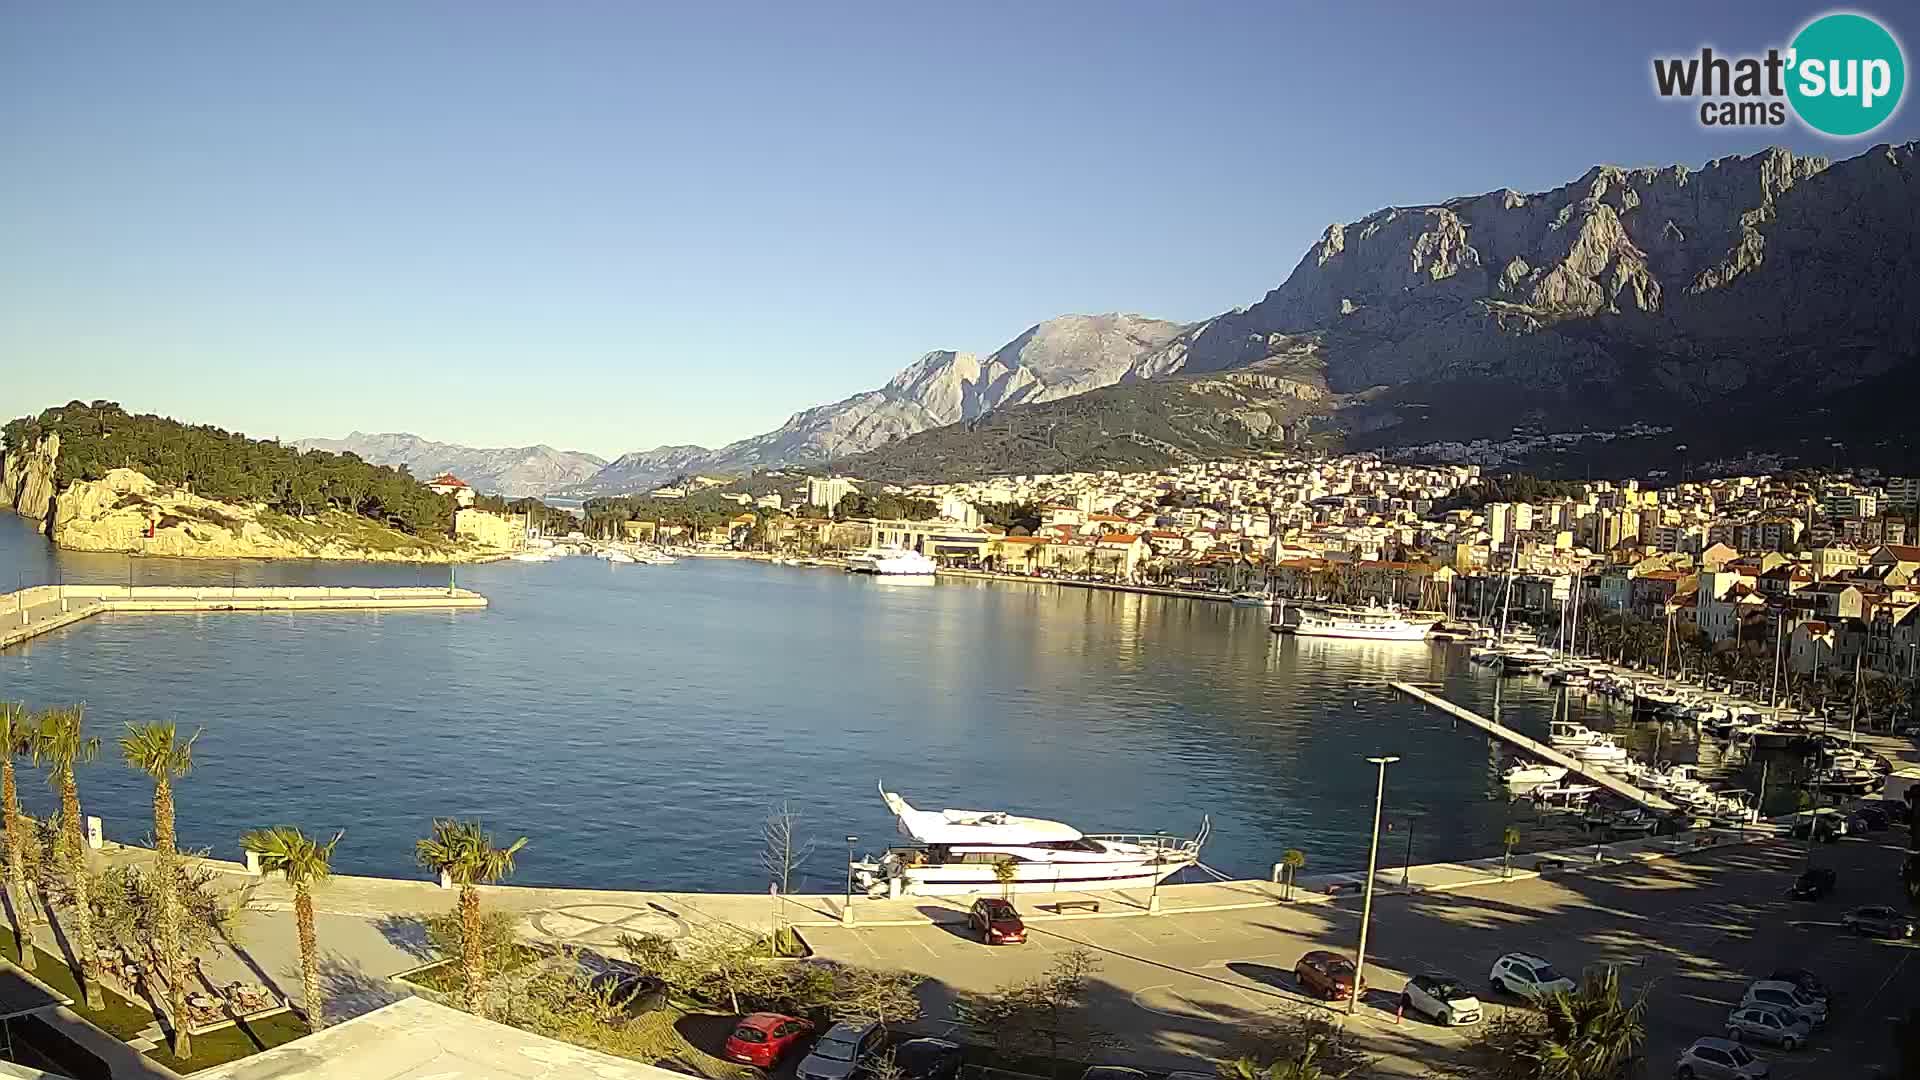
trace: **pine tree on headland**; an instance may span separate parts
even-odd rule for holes
[[[296,827],[283,825],[249,832],[242,837],[241,846],[259,857],[263,874],[280,874],[293,890],[297,934],[302,964],[303,1000],[308,1028],[317,1031],[324,1026],[324,1003],[319,986],[317,946],[312,891],[331,876],[330,859],[344,832],[339,832],[322,844]]]
[[[181,741],[172,721],[128,725],[128,734],[119,743],[128,766],[147,775],[154,783],[153,810],[155,846],[160,884],[156,950],[161,960],[168,993],[168,1008],[174,1024],[174,1054],[183,1059],[191,1056],[191,1043],[186,1024],[186,963],[180,944],[180,881],[172,788],[172,779],[185,777],[193,768],[193,746],[200,733]]]
[[[13,916],[13,927],[21,966],[30,971],[37,967],[37,951],[32,943],[31,897],[26,883],[24,865],[26,847],[29,842],[28,826],[19,809],[14,760],[18,756],[31,754],[37,730],[24,705],[0,703],[0,799],[4,815],[4,837],[7,859],[5,888],[8,896],[7,905]]]
[[[84,735],[84,709],[79,705],[47,710],[40,716],[32,746],[33,760],[49,768],[49,782],[57,789],[61,803],[59,842],[61,868],[70,890],[76,975],[89,1009],[98,1010],[104,1007],[104,999],[94,973],[98,961],[88,877],[87,852],[75,777],[75,766],[96,761],[100,751],[100,739]]]
[[[513,872],[515,854],[529,842],[523,836],[505,848],[497,848],[478,822],[436,819],[430,836],[416,842],[416,858],[421,867],[447,877],[459,887],[458,905],[460,916],[463,972],[463,1005],[471,1014],[482,1015],[486,972],[480,903],[477,885],[495,883]]]

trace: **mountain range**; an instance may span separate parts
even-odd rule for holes
[[[546,445],[516,448],[476,448],[431,441],[406,433],[369,434],[355,431],[343,439],[302,439],[290,444],[302,450],[322,450],[337,453],[350,452],[373,464],[408,467],[414,476],[423,481],[449,471],[480,492],[515,497],[538,495],[573,487],[589,479],[607,464],[604,459],[584,452],[556,450]]]
[[[880,388],[795,413],[778,429],[721,447],[665,446],[625,455],[576,479],[523,477],[517,482],[585,492],[635,492],[688,472],[725,473],[831,459],[852,474],[909,482],[1082,468],[1142,468],[1300,444],[1445,456],[1467,442],[1511,448],[1512,463],[1563,473],[1752,454],[1825,461],[1836,439],[1889,468],[1920,461],[1912,416],[1920,387],[1920,326],[1905,305],[1920,294],[1920,143],[1882,145],[1839,163],[1778,148],[1718,159],[1701,168],[1595,166],[1567,184],[1534,194],[1505,189],[1420,206],[1390,207],[1325,230],[1284,280],[1257,302],[1189,325],[1129,314],[1068,315],[1034,325],[990,355],[929,351]],[[408,460],[417,475],[443,467]]]

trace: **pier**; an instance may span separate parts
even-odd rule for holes
[[[426,587],[383,588],[357,587],[292,587],[55,585],[28,588],[0,595],[0,651],[101,613],[163,613],[367,610],[376,611],[486,608],[487,597],[470,590]]]
[[[1622,781],[1604,769],[1589,765],[1570,755],[1427,691],[1404,682],[1391,682],[1392,689],[1443,711],[1455,718],[1469,723],[1533,755],[1559,766],[1612,793],[1649,809],[1666,812],[1676,811],[1680,807],[1663,797]]]

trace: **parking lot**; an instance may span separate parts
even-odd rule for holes
[[[1450,893],[1376,896],[1365,975],[1369,987],[1354,1025],[1389,1075],[1419,1075],[1427,1064],[1457,1051],[1472,1035],[1395,1012],[1405,977],[1432,969],[1452,973],[1482,994],[1492,962],[1508,951],[1536,952],[1575,978],[1586,965],[1619,964],[1628,987],[1651,993],[1647,1051],[1652,1075],[1667,1075],[1679,1049],[1701,1034],[1718,1034],[1748,981],[1789,965],[1816,971],[1834,991],[1834,1016],[1807,1047],[1789,1055],[1757,1047],[1779,1078],[1893,1075],[1892,1020],[1920,1002],[1920,942],[1864,939],[1839,928],[1840,913],[1859,904],[1905,904],[1898,873],[1908,837],[1897,828],[1814,848],[1813,859],[1839,873],[1836,893],[1820,901],[1789,901],[1785,892],[1807,857],[1799,842],[1772,841],[1586,874],[1481,886]],[[807,931],[815,950],[827,958],[910,969],[930,976],[928,1026],[937,1029],[955,993],[979,991],[1043,970],[1058,952],[1077,947],[1093,950],[1104,962],[1090,998],[1102,1025],[1128,1041],[1141,1065],[1190,1069],[1235,1053],[1235,1032],[1259,1014],[1292,1007],[1328,1007],[1297,992],[1292,972],[1299,955],[1317,947],[1351,954],[1359,926],[1356,901],[1193,914],[1031,922],[1028,945],[992,948],[979,944],[962,924]],[[1489,1009],[1524,1006],[1492,997]]]

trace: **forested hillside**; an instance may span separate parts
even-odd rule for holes
[[[298,449],[205,425],[191,425],[153,414],[130,414],[115,402],[73,403],[5,424],[4,445],[8,451],[28,451],[49,433],[60,435],[55,482],[60,490],[76,480],[99,480],[114,468],[132,468],[164,486],[183,487],[204,498],[233,503],[261,503],[282,513],[303,517],[327,507],[351,512],[419,536],[447,534],[451,527],[453,501],[430,490],[404,470],[369,464],[353,455]]]

